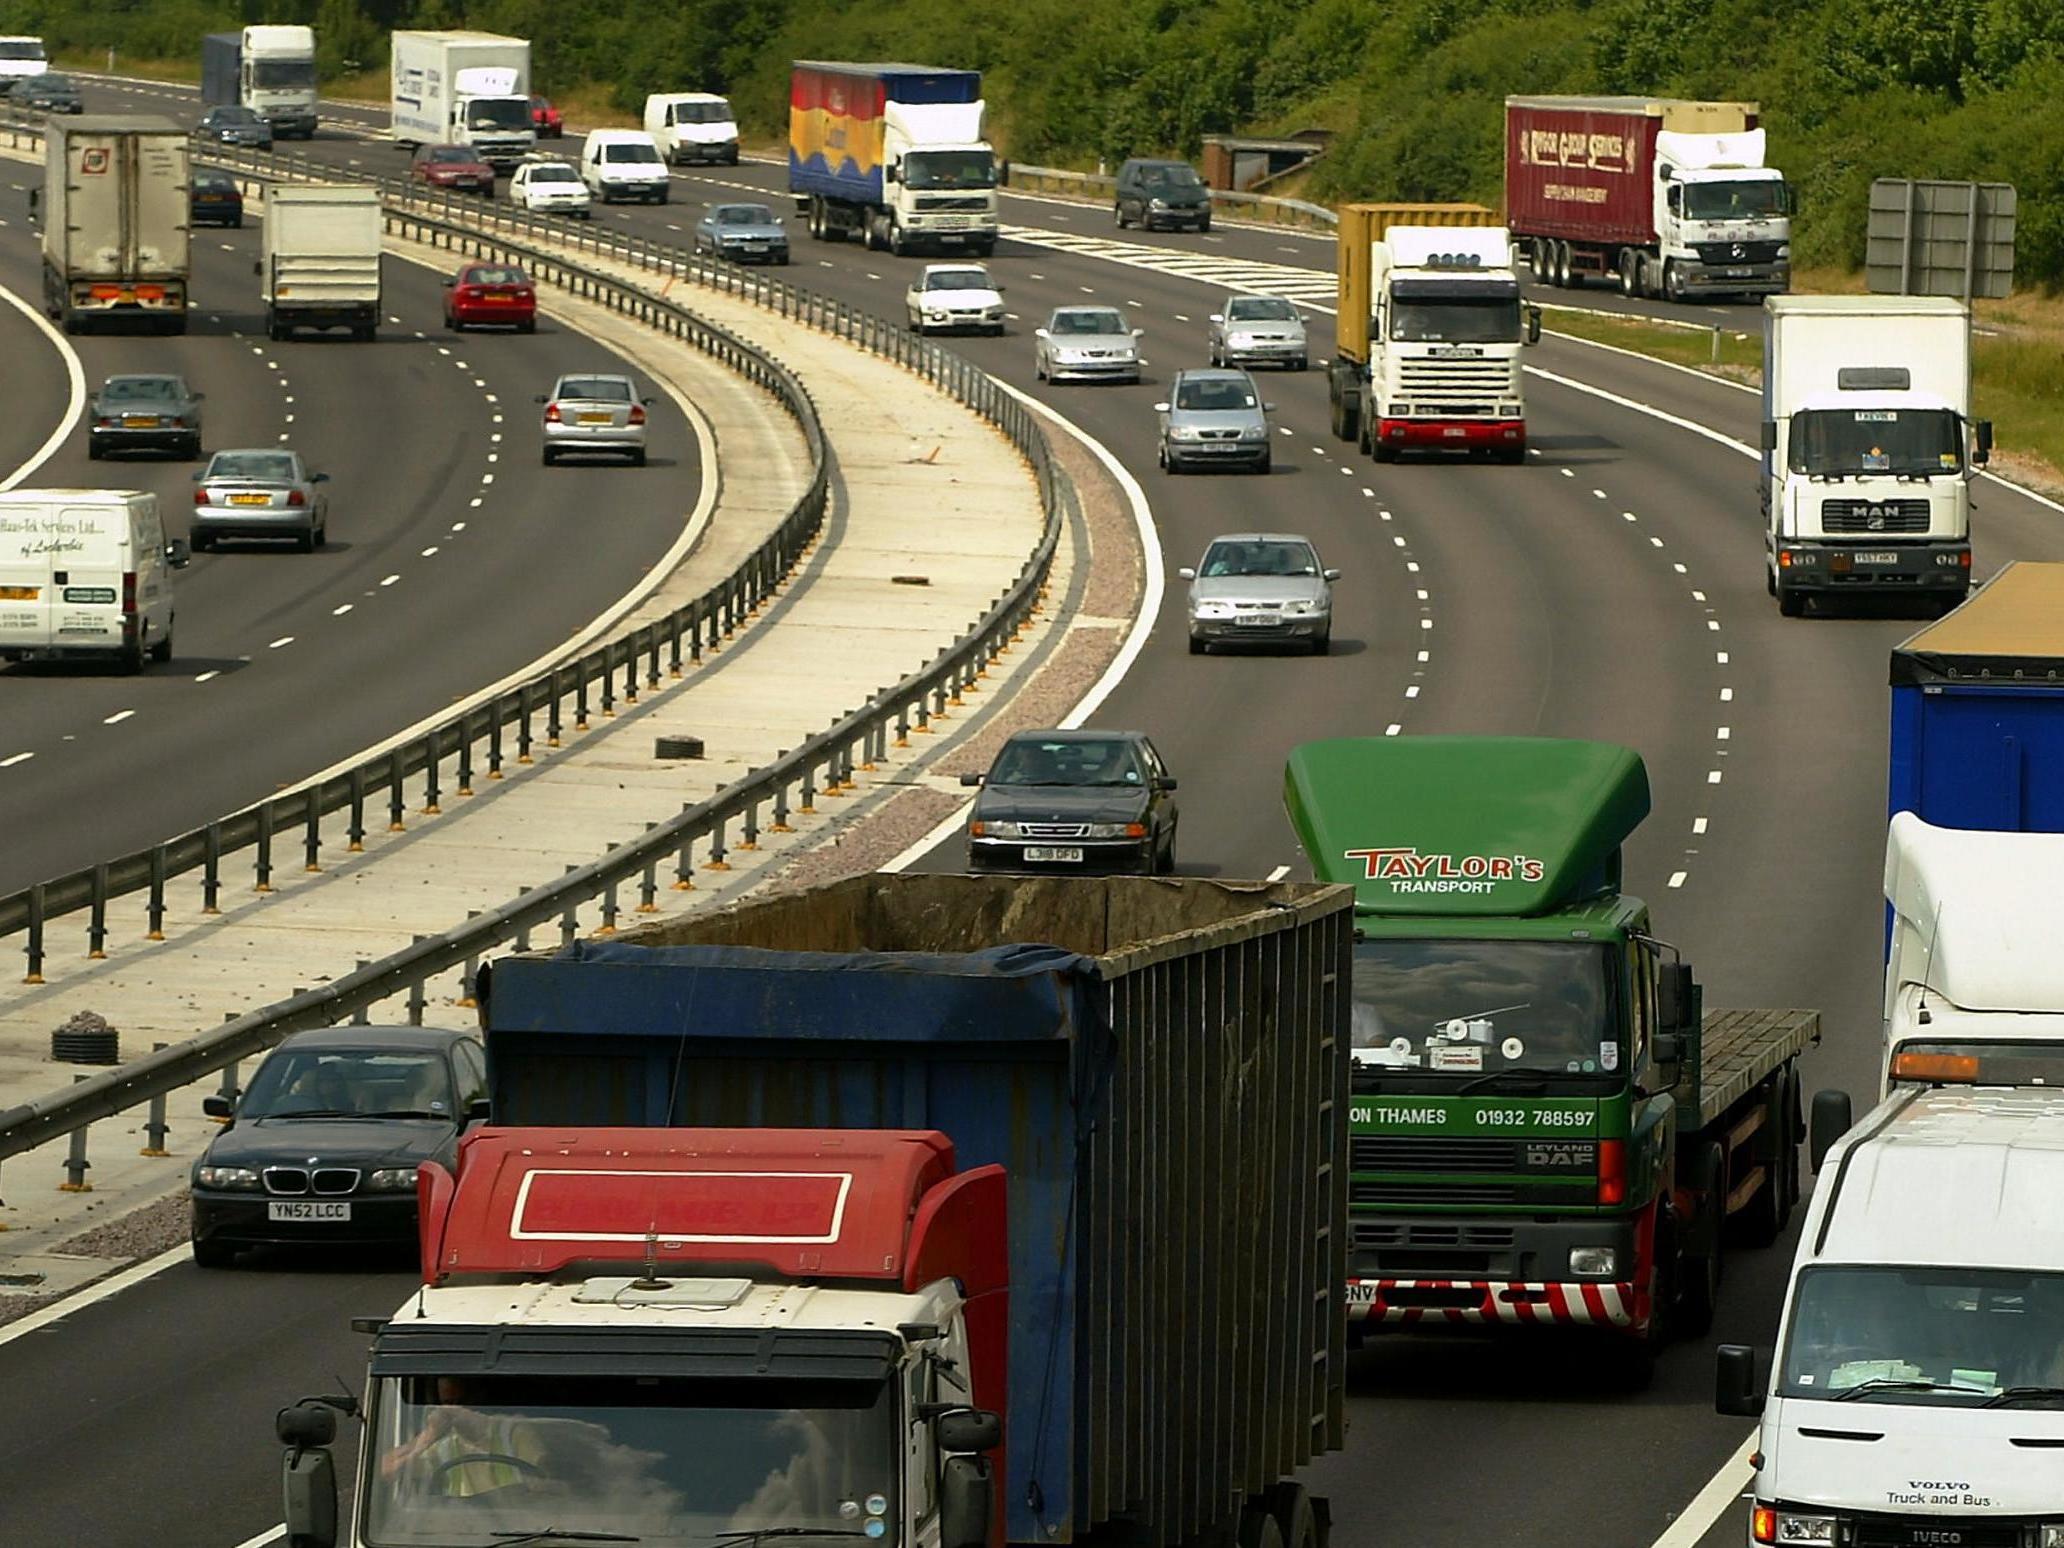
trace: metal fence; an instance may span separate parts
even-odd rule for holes
[[[147,939],[161,939],[174,882],[197,874],[196,913],[220,912],[226,858],[250,852],[254,889],[268,892],[282,853],[315,871],[339,841],[357,851],[372,822],[400,831],[412,813],[437,814],[446,795],[464,795],[575,731],[699,663],[770,597],[821,528],[827,493],[823,435],[804,384],[754,345],[675,303],[495,229],[512,227],[740,295],[907,367],[993,424],[1028,458],[1046,514],[1041,539],[1012,583],[968,632],[931,662],[782,757],[591,862],[409,949],[0,1115],[1,1159],[226,1069],[294,1030],[336,1023],[403,994],[410,1022],[420,1023],[429,982],[459,967],[463,1003],[481,955],[504,942],[527,950],[534,930],[556,924],[562,940],[614,929],[622,912],[657,913],[659,889],[692,890],[698,870],[729,870],[727,855],[793,829],[791,819],[856,788],[856,777],[948,718],[1035,614],[1074,495],[1030,409],[964,358],[876,317],[764,275],[747,276],[675,249],[513,209],[402,188],[387,207],[389,229],[448,248],[527,264],[543,279],[686,340],[774,392],[796,417],[811,447],[811,485],[775,532],[728,577],[692,602],[549,671],[336,778],[295,790],[159,845],[0,898],[0,935],[26,934],[27,982],[39,983],[51,920],[83,911],[88,956],[107,954],[111,900],[146,890]],[[207,158],[259,175],[347,180],[339,171],[298,157],[215,154]],[[4,126],[16,144],[30,127]]]

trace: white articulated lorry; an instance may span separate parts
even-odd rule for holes
[[[535,136],[530,101],[530,45],[527,40],[473,31],[396,31],[392,36],[392,136],[401,145],[454,144],[469,146],[499,171],[510,170],[535,148]]]
[[[211,105],[240,105],[251,109],[270,122],[276,137],[313,138],[317,125],[318,92],[313,29],[302,25],[256,25],[234,32],[205,35],[202,41],[202,100]]]
[[[267,199],[260,272],[269,338],[282,341],[298,329],[347,329],[356,340],[368,342],[376,338],[381,292],[382,213],[378,191],[369,185],[282,185],[276,186]]]
[[[1935,296],[1773,296],[1765,300],[1762,449],[1759,488],[1765,522],[1767,585],[1786,616],[1800,615],[1811,597],[1853,592],[1904,592],[1946,608],[1964,599],[1971,579],[1970,479],[1990,455],[1991,424],[1971,419],[1969,316],[1963,303]]]
[[[189,131],[165,118],[86,115],[66,120],[53,117],[46,128],[45,182],[32,206],[41,225],[45,305],[48,315],[76,334],[89,322],[140,324],[153,331],[180,334],[186,332],[190,262],[189,225]]]

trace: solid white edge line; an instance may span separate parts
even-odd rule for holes
[[[190,1257],[190,1246],[183,1243],[152,1258],[147,1259],[82,1290],[65,1296],[56,1302],[0,1329],[0,1346],[16,1340],[110,1297]]]
[[[1748,1462],[1759,1434],[1752,1429],[1737,1449],[1661,1535],[1654,1540],[1650,1548],[1693,1548],[1720,1520],[1727,1511],[1753,1483],[1755,1472]]]
[[[1272,883],[1282,881],[1288,876],[1290,869],[1289,864],[1281,864],[1276,867],[1266,876],[1265,881]]]
[[[265,1530],[237,1544],[234,1548],[261,1548],[265,1545],[278,1541],[286,1535],[286,1528],[284,1523]]]
[[[1076,729],[1093,714],[1130,671],[1146,643],[1159,612],[1165,589],[1165,572],[1150,504],[1141,485],[1108,448],[1050,405],[998,380],[998,386],[1070,435],[1099,460],[1121,488],[1131,508],[1142,550],[1145,578],[1140,602],[1125,640],[1108,668],[1061,721],[1059,729]],[[972,798],[965,798],[932,829],[881,867],[884,873],[902,872],[960,828]]]
[[[1525,366],[1527,373],[1575,391],[1583,393],[1659,420],[1717,443],[1752,459],[1760,457],[1757,450],[1731,436],[1710,427],[1613,392],[1534,366]]]
[[[11,490],[37,471],[66,442],[82,416],[87,401],[86,382],[82,361],[65,336],[38,310],[10,289],[0,287],[0,299],[26,316],[56,348],[64,364],[68,379],[69,400],[64,416],[39,448],[0,483],[0,491]]]

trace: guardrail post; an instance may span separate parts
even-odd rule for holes
[[[604,718],[615,718],[615,687],[609,646],[605,646],[599,654],[600,669],[597,675],[601,690],[601,707]]]
[[[421,810],[424,815],[441,815],[439,766],[442,737],[440,729],[433,729],[425,736],[425,805]]]
[[[108,895],[108,866],[104,861],[94,865],[92,874],[88,958],[95,960],[106,959],[106,910]]]
[[[274,891],[270,881],[272,866],[271,849],[275,814],[271,801],[260,802],[257,809],[256,876],[254,891],[262,894]]]
[[[479,953],[468,954],[462,969],[460,989],[460,995],[456,1003],[461,1007],[472,1008],[477,1006],[477,984],[479,965]],[[480,910],[473,909],[466,912],[469,923],[480,916]]]
[[[669,641],[669,664],[668,669],[670,677],[678,680],[683,674],[682,637],[682,617],[681,610],[677,609],[669,615],[668,627]]]
[[[351,1018],[351,1024],[357,1026],[369,1025],[369,1007],[362,1003],[354,1011]],[[356,959],[356,971],[362,972],[370,966],[370,961],[366,959]]]
[[[204,832],[203,903],[203,915],[219,915],[220,865],[222,850],[220,822],[210,822]]]
[[[389,831],[396,833],[406,831],[405,819],[405,802],[403,761],[398,748],[388,753],[389,775]]]
[[[910,727],[907,701],[899,701],[895,719],[895,733],[894,745],[899,748],[909,746]]]
[[[670,890],[681,891],[693,891],[695,887],[692,879],[693,867],[692,854],[693,834],[683,837],[676,859],[675,878]],[[683,803],[683,813],[691,809],[690,803]]]
[[[748,802],[741,820],[742,835],[737,847],[741,851],[751,852],[759,849],[759,810],[761,803],[757,798]]]
[[[44,883],[32,883],[28,890],[28,911],[26,951],[26,970],[23,982],[28,985],[39,985],[45,982],[42,970],[44,955],[45,901]]]
[[[425,981],[419,977],[410,984],[406,1007],[407,1025],[419,1027],[423,1025],[423,1014],[426,1006]],[[412,946],[419,945],[429,937],[418,934],[412,936]]]
[[[531,949],[531,925],[526,923],[518,929],[514,942],[514,950],[519,953],[528,953]],[[518,901],[535,890],[530,887],[519,888]]]
[[[310,874],[320,873],[322,868],[319,862],[321,842],[320,834],[321,814],[321,794],[319,786],[312,786],[305,792],[306,812],[304,836],[304,872]]]
[[[648,631],[642,628],[627,642],[624,666],[623,699],[628,706],[637,703],[639,690],[638,663],[644,636]],[[655,673],[654,684],[658,680]]]
[[[161,1158],[167,1156],[166,1142],[169,1130],[166,1108],[167,1099],[165,1093],[159,1092],[150,1098],[145,1127],[145,1144],[139,1151],[140,1157]],[[161,1041],[152,1043],[152,1052],[162,1051],[169,1045]]]
[[[616,934],[619,909],[618,893],[619,882],[612,880],[605,885],[602,903],[602,922],[594,933],[599,936]],[[647,824],[647,832],[653,825]]]
[[[462,797],[471,797],[474,793],[472,782],[472,739],[471,716],[461,716],[457,731],[457,785],[455,794]]]
[[[583,731],[588,729],[589,708],[588,703],[588,679],[586,669],[586,661],[575,663],[573,670],[576,675],[576,704],[574,730]]]
[[[727,871],[731,869],[726,857],[725,834],[726,820],[722,815],[715,818],[710,838],[710,857],[701,868],[707,871]]]
[[[504,777],[502,769],[503,759],[503,725],[502,702],[496,702],[489,711],[488,740],[489,744],[487,777],[490,782],[501,781]]]
[[[71,1131],[67,1156],[64,1166],[67,1180],[59,1185],[59,1192],[80,1193],[93,1191],[92,1184],[86,1180],[86,1173],[91,1165],[86,1154],[87,1125],[83,1124]],[[77,1084],[87,1079],[86,1075],[75,1075],[73,1083]]]
[[[150,854],[150,877],[146,940],[159,941],[164,939],[163,927],[165,911],[165,896],[167,881],[167,863],[164,845],[154,845]]]
[[[656,859],[648,859],[643,869],[640,886],[640,899],[635,910],[643,915],[659,912],[656,897],[658,888]],[[648,833],[659,825],[655,823],[647,823]]]
[[[526,682],[519,688],[518,753],[516,761],[520,767],[533,764],[532,745],[533,741],[532,720],[535,711],[532,683]]]
[[[561,917],[561,944],[562,948],[573,944],[578,935],[578,900],[569,902]],[[567,865],[565,869],[566,874],[570,874],[579,868],[574,865]]]
[[[802,772],[800,784],[800,798],[796,811],[801,814],[815,814],[816,775],[808,766]]]
[[[690,659],[692,664],[700,666],[702,660],[704,644],[703,630],[707,614],[700,600],[694,604],[690,627]]]
[[[349,772],[349,812],[347,832],[347,852],[356,853],[363,851],[365,834],[364,815],[366,789],[363,767],[354,767]]]

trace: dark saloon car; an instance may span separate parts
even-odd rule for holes
[[[202,1267],[228,1267],[239,1249],[252,1246],[405,1244],[416,1239],[416,1169],[427,1160],[451,1165],[459,1132],[486,1088],[482,1045],[470,1034],[429,1028],[345,1026],[293,1034],[271,1052],[236,1098],[207,1097],[205,1111],[231,1120],[198,1159],[191,1178],[193,1258]]]
[[[217,168],[195,167],[191,173],[190,224],[209,224],[239,228],[244,224],[244,201],[239,187],[232,174]]]
[[[1006,741],[986,775],[963,774],[962,784],[980,785],[968,826],[968,864],[975,871],[1166,874],[1174,869],[1178,813],[1174,795],[1177,784],[1148,738],[1139,732],[1078,730],[1023,732]]]
[[[83,114],[83,100],[78,84],[68,75],[51,73],[23,80],[9,95],[12,103],[20,109],[67,115]]]
[[[196,132],[200,138],[227,145],[270,150],[274,143],[274,132],[270,122],[251,108],[239,105],[223,105],[211,108],[199,123]]]

